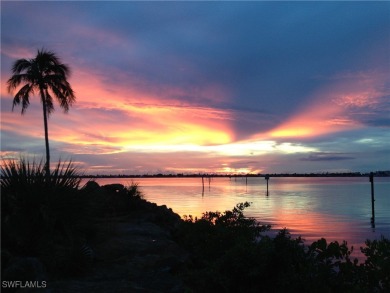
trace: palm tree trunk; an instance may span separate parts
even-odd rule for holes
[[[45,135],[46,157],[46,163],[45,167],[46,179],[49,180],[50,176],[50,152],[49,148],[48,129],[47,114],[46,99],[45,94],[43,88],[40,88],[41,97],[42,101],[43,109],[44,127]]]

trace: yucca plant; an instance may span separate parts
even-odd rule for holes
[[[50,186],[54,187],[55,188],[78,188],[80,184],[81,180],[80,173],[74,166],[71,160],[67,163],[60,160],[59,161],[55,168],[51,173],[50,180]]]
[[[45,175],[45,165],[41,159],[38,163],[34,160],[30,162],[24,158],[20,158],[19,160],[4,160],[0,167],[1,169],[1,187],[2,191],[10,190],[24,190],[26,189],[31,191],[31,188],[38,188],[48,187],[56,189],[59,188],[78,188],[81,180],[80,174],[71,161],[67,163],[60,160],[59,161],[48,179]]]
[[[44,167],[42,160],[40,162],[36,162],[35,160],[31,163],[23,158],[18,161],[14,160],[3,160],[1,167],[1,188],[3,192],[10,189],[18,189],[31,188],[32,185],[44,185],[45,180]]]
[[[26,159],[22,158],[18,160],[4,160],[0,166],[1,174],[1,199],[2,237],[2,247],[9,250],[12,254],[36,256],[58,263],[64,257],[62,252],[71,250],[77,234],[83,227],[87,226],[85,197],[81,196],[78,188],[81,179],[77,170],[72,163],[59,161],[48,179],[45,170],[45,165],[42,160],[30,162]]]

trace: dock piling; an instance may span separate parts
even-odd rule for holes
[[[269,187],[268,183],[269,183],[270,176],[267,174],[266,176],[265,174],[265,179],[267,183],[266,197],[267,196],[269,196]]]
[[[371,197],[372,213],[371,224],[374,229],[375,227],[375,206],[374,201],[375,203],[374,190],[374,175],[372,171],[369,176],[369,180],[371,184]]]
[[[202,176],[202,197],[204,194],[204,176]]]

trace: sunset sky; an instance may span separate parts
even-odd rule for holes
[[[65,115],[57,103],[49,120],[49,137],[53,164],[60,158],[73,160],[85,173],[98,174],[191,173],[206,172],[232,173],[329,172],[390,170],[390,2],[128,2],[124,1],[114,2],[15,2],[1,1],[1,158],[35,157],[40,160],[45,154],[42,106],[38,95],[31,96],[31,103],[23,117],[18,106],[12,113],[12,95],[7,92],[6,84],[11,75],[12,62],[20,58],[34,58],[38,49],[44,48],[55,52],[73,70],[69,80],[76,94],[77,102]]]

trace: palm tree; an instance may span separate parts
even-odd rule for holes
[[[57,99],[64,112],[68,112],[69,108],[76,100],[74,93],[67,79],[70,73],[70,68],[66,65],[61,63],[59,59],[54,52],[43,50],[38,50],[37,56],[33,59],[20,59],[15,61],[12,68],[13,75],[8,81],[8,92],[11,93],[21,84],[23,84],[14,97],[12,111],[17,104],[22,106],[21,115],[25,112],[30,103],[29,97],[36,92],[39,92],[43,109],[44,128],[45,132],[46,160],[45,170],[47,178],[50,176],[50,157],[48,133],[48,118],[54,109],[53,100],[53,96]]]

